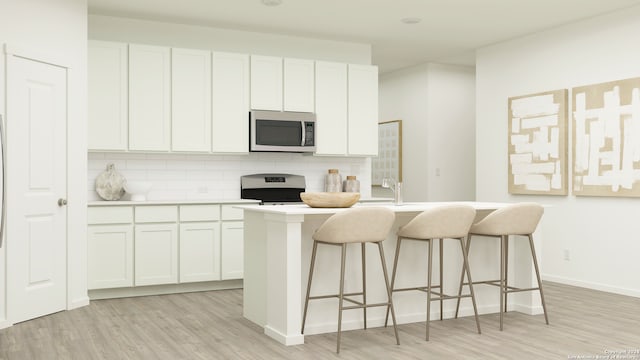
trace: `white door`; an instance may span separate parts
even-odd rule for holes
[[[7,161],[6,175],[7,183],[7,293],[8,317],[12,324],[66,309],[66,207],[58,205],[58,200],[66,198],[66,141],[67,101],[67,69],[57,66],[9,55],[7,59],[7,117],[6,121]]]

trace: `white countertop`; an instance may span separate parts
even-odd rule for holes
[[[509,205],[506,203],[484,202],[460,201],[458,202],[408,202],[401,205],[395,205],[390,202],[357,203],[352,207],[361,207],[380,206],[389,208],[396,212],[419,212],[439,206],[458,204],[466,204],[471,206],[478,210],[493,210]],[[348,208],[312,208],[305,204],[291,205],[259,205],[252,204],[248,205],[239,205],[235,207],[248,211],[286,215],[304,215],[327,214],[332,214],[337,212],[346,210]]]
[[[99,206],[134,206],[157,205],[187,205],[210,204],[256,204],[260,202],[258,200],[238,199],[207,199],[203,200],[160,200],[138,201],[111,201],[101,200],[88,202],[88,207]]]

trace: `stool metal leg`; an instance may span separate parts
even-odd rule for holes
[[[431,295],[432,261],[432,256],[433,246],[432,241],[430,238],[428,241],[429,246],[428,247],[428,271],[427,278],[428,276],[427,283],[427,303],[426,326],[426,340],[429,341],[429,329],[430,319],[431,299]]]
[[[508,302],[507,295],[508,297],[508,277],[509,269],[508,265],[509,261],[509,237],[507,234],[505,242],[505,272],[504,281],[505,281],[504,285],[505,289],[504,298],[504,310],[502,310],[506,313],[507,312]]]
[[[478,314],[476,302],[472,282],[470,269],[468,261],[468,253],[465,249],[464,242],[464,238],[459,238],[462,252],[463,256],[463,268],[466,273],[467,277],[469,280],[469,286],[472,303],[477,327],[478,333],[481,334],[480,324]],[[460,301],[461,291],[458,295],[458,304]]]
[[[314,268],[318,244],[317,241],[314,241],[310,266],[308,281],[305,301],[301,331],[302,334],[304,334],[304,330],[306,319],[309,300],[310,294],[310,290]]]
[[[396,320],[395,313],[393,305],[392,296],[392,292],[390,287],[389,282],[386,264],[383,249],[382,242],[377,242],[378,246],[380,255],[383,272],[388,298],[388,303],[387,308],[390,309],[391,313],[395,336],[396,337],[397,345],[400,345],[399,337],[396,324]]]
[[[500,238],[500,297],[500,304],[499,308],[500,318],[500,331],[504,330],[503,329],[503,312],[502,310],[504,305],[505,283],[505,274],[504,276],[505,270],[505,253],[504,249],[506,241],[507,236],[502,235]]]
[[[544,298],[541,280],[534,244],[532,235],[528,234],[532,257],[533,257],[533,262],[536,274],[541,300],[542,305],[546,324],[549,325],[548,317],[546,309],[545,299]]]
[[[340,283],[339,296],[338,294],[339,302],[338,327],[337,340],[337,354],[340,350],[341,334],[341,328],[343,307],[344,287],[345,264],[346,256],[346,243],[343,243],[341,247],[341,266]]]
[[[465,275],[464,266],[461,272],[461,277],[459,285],[458,298],[457,298],[455,314],[455,318],[458,318],[461,299],[462,291],[464,283],[464,279]],[[468,259],[471,240],[472,235],[470,233],[467,237],[467,242],[466,246],[464,246],[465,257]],[[471,286],[471,280],[469,280],[469,286]]]
[[[361,247],[362,267],[362,280],[363,286],[362,284],[363,290],[363,304],[367,304],[366,297],[366,262],[365,243],[361,243]],[[363,307],[364,319],[364,329],[367,329],[367,310],[366,306]]]
[[[391,292],[393,293],[395,286],[395,281],[397,269],[399,255],[400,251],[402,237],[398,237],[397,239],[396,248],[393,266],[391,282]],[[387,310],[385,320],[385,327],[386,327],[388,323],[389,313],[389,307],[387,307]]]
[[[443,293],[444,295],[443,280],[443,240],[441,237],[439,240],[439,276],[440,294],[441,292],[440,301],[440,319],[442,322],[443,318],[443,304],[444,298]]]

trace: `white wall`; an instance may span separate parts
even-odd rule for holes
[[[240,176],[253,173],[278,172],[305,175],[308,191],[323,191],[324,177],[328,168],[338,168],[343,177],[354,174],[361,182],[361,193],[363,198],[370,197],[371,171],[370,159],[359,157],[321,157],[289,154],[205,155],[184,155],[91,153],[88,174],[88,199],[98,200],[94,184],[96,176],[105,168],[107,163],[114,163],[127,179],[152,181],[154,186],[147,198],[152,199],[238,199],[240,195]],[[94,15],[89,15],[89,38],[93,39],[189,48],[333,61],[358,64],[371,64],[371,45],[333,41],[187,25]]]
[[[371,64],[371,45],[358,43],[323,40],[299,37],[253,32],[189,25],[96,15],[89,15],[89,39],[157,45],[256,54],[332,61],[359,64]]]
[[[636,77],[640,77],[640,53],[637,36],[640,31],[640,6],[481,49],[477,53],[476,73],[477,125],[476,145],[477,159],[476,179],[477,199],[481,201],[535,201],[550,205],[544,216],[544,231],[541,257],[543,277],[549,280],[640,297],[640,262],[637,257],[640,252],[640,222],[637,218],[640,199],[618,198],[527,196],[508,195],[507,188],[507,102],[509,97],[585,85]],[[565,248],[570,254],[570,261],[562,260]]]
[[[67,305],[69,309],[88,304],[86,285],[86,158],[86,46],[87,32],[86,19],[87,7],[86,0],[23,0],[17,1],[1,0],[0,5],[0,43],[21,48],[58,59],[70,67],[68,74],[68,165],[68,219],[74,219],[68,223],[68,289]],[[4,246],[0,251],[0,328],[9,325],[6,321],[6,277],[12,274],[5,274],[5,255]],[[0,112],[5,113],[4,52],[0,58]]]
[[[474,200],[475,195],[474,172],[475,168],[474,109],[475,104],[474,91],[474,70],[470,67],[429,63],[381,75],[380,80],[379,112],[381,121],[401,119],[403,128],[403,171],[404,201]]]

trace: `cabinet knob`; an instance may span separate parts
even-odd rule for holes
[[[59,198],[57,203],[59,207],[61,207],[67,205],[67,200],[63,198]]]

